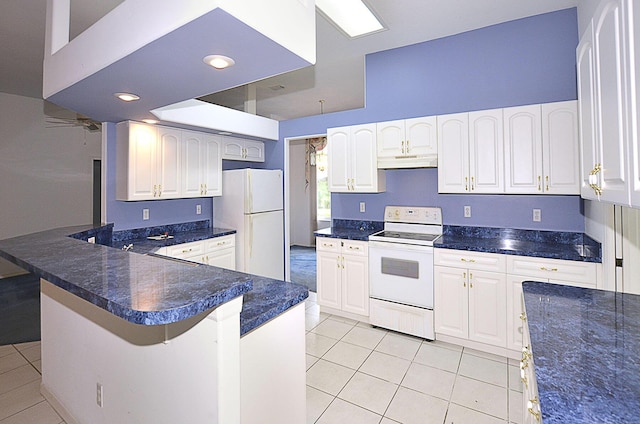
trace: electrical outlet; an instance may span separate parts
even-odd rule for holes
[[[470,218],[471,216],[471,206],[464,206],[464,217],[466,218]]]
[[[141,219],[145,220],[149,220],[149,210],[148,208],[144,208],[142,211],[143,218]]]
[[[362,213],[364,213],[366,209],[365,202],[360,202],[359,207],[359,211]]]
[[[202,212],[201,206],[202,205],[198,204],[196,206],[196,214],[200,215]]]
[[[533,221],[536,222],[541,222],[541,209],[533,209]]]
[[[98,383],[97,382],[96,389],[96,401],[98,406],[102,408],[103,406],[103,388],[102,384]]]

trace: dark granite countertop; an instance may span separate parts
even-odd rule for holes
[[[219,237],[227,235],[236,234],[235,230],[213,227],[208,228],[188,230],[186,231],[175,231],[168,233],[174,237],[161,240],[149,240],[146,235],[141,236],[133,235],[129,238],[119,238],[117,234],[114,234],[114,238],[111,245],[116,248],[121,248],[126,245],[133,244],[132,252],[145,254],[146,253],[152,253],[163,247],[169,246]]]
[[[582,233],[509,229],[474,227],[445,226],[443,235],[434,242],[434,247],[452,249],[535,257],[591,262],[601,262],[601,244]]]
[[[367,241],[369,235],[382,230],[384,226],[384,222],[373,221],[349,220],[341,219],[334,219],[330,228],[314,231],[315,236],[354,240]]]
[[[240,320],[243,335],[302,301],[308,296],[308,290],[304,286],[260,277],[215,267],[143,254],[148,252],[142,241],[137,245],[139,253],[123,251],[119,245],[121,241],[130,239],[115,240],[114,247],[110,246],[114,237],[112,224],[100,227],[86,226],[69,227],[45,231],[0,241],[0,256],[107,311],[130,322],[145,325],[166,324],[183,320],[213,308],[238,296],[245,294]],[[175,232],[175,243],[192,241],[195,233],[182,235]],[[208,228],[211,235],[225,235],[226,230]],[[96,237],[96,244],[86,242],[87,237]],[[206,229],[198,229],[199,237],[207,233]],[[149,307],[148,296],[153,296],[154,303]]]
[[[638,414],[640,410],[640,296],[545,283],[523,282],[523,289],[541,410],[544,423],[580,424],[589,423],[630,423],[639,421]]]

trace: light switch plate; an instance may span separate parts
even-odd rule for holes
[[[366,207],[365,202],[360,202],[359,207],[359,211],[362,213],[364,213],[366,209]]]

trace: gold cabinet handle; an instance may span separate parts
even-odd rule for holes
[[[162,195],[162,190],[161,185],[158,185],[158,197],[161,197]]]
[[[545,191],[548,192],[549,190],[549,176],[547,176],[549,175],[545,176]]]
[[[475,185],[474,176],[472,176],[471,179],[471,191],[474,191],[475,189]]]
[[[526,386],[524,387],[528,389],[528,380],[526,374],[525,369],[521,367],[521,382]]]
[[[467,260],[469,259],[461,258],[461,261],[464,262],[470,263],[474,263],[477,262],[473,259]]]
[[[340,256],[338,256],[337,259],[337,268],[340,268],[341,267],[340,262]]]
[[[344,262],[344,256],[341,257],[342,261],[342,269],[346,268],[345,267]]]
[[[406,153],[408,154],[410,150],[410,147],[409,140],[406,140]]]
[[[192,251],[194,249],[190,248],[188,249],[184,249],[183,248],[182,253],[187,253]]]
[[[538,191],[539,191],[543,190],[541,188],[541,178],[540,174],[537,178],[538,182]]]
[[[465,191],[468,191],[468,177],[465,177]]]
[[[601,187],[597,184],[598,182],[598,173],[602,170],[601,166],[598,162],[591,171],[590,171],[588,180],[589,182],[590,187],[594,190],[595,194],[599,196],[601,195],[603,191]]]
[[[349,246],[349,249],[352,250],[360,250],[360,247],[358,246]]]
[[[153,189],[153,197],[157,197],[157,185],[154,184]]]
[[[558,268],[554,268],[540,267],[540,270],[545,271],[557,272],[558,270]]]
[[[405,154],[405,142],[403,139],[401,142],[401,150],[402,154]]]
[[[540,422],[541,414],[539,411],[534,411],[534,405],[539,403],[537,397],[533,399],[532,399],[527,402],[527,409],[530,414],[533,415],[537,422]]]
[[[526,321],[527,319],[526,314],[523,312],[522,312],[519,317],[522,321]]]

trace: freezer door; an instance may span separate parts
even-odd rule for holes
[[[245,214],[258,213],[283,209],[283,183],[281,170],[269,170],[247,169],[246,178],[246,187]]]
[[[255,214],[245,215],[244,250],[244,272],[261,276],[282,280],[284,279],[283,227],[283,215],[282,210]]]

